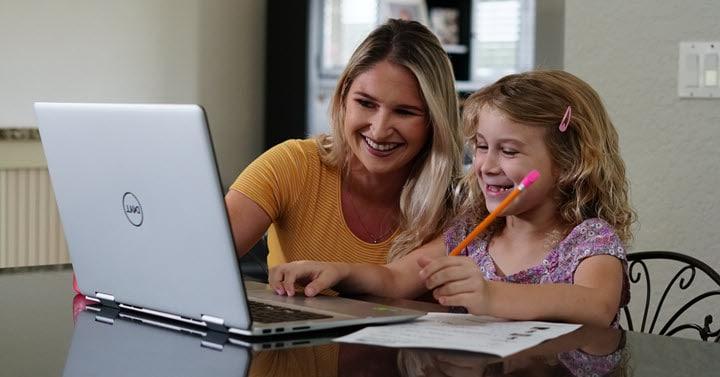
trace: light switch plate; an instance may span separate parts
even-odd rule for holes
[[[688,42],[680,42],[679,46],[678,73],[678,96],[685,98],[720,98],[719,72],[720,50],[720,41],[711,42],[703,41],[692,41]]]

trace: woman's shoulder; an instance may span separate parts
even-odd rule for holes
[[[296,156],[319,156],[318,146],[316,140],[312,138],[306,139],[290,139],[279,143],[272,147],[269,151],[274,151],[277,153],[284,153]]]
[[[258,162],[269,164],[277,169],[285,169],[289,168],[303,172],[308,169],[315,170],[323,166],[320,156],[319,148],[315,139],[290,139],[277,144],[265,152],[262,156],[257,159]]]

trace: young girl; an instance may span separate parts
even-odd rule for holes
[[[628,185],[618,146],[618,136],[596,92],[582,80],[563,71],[535,71],[505,77],[469,97],[464,104],[464,136],[474,149],[473,166],[456,190],[463,200],[454,222],[443,235],[404,257],[381,266],[302,262],[281,265],[271,271],[270,282],[278,294],[294,295],[294,283],[306,284],[304,294],[311,296],[331,285],[344,292],[360,292],[393,297],[416,297],[429,289],[442,305],[466,308],[469,312],[519,320],[547,320],[616,326],[619,309],[629,298],[624,244],[630,241],[634,213],[628,202]],[[540,178],[506,209],[494,225],[466,248],[463,257],[446,256],[533,168],[540,172]]]

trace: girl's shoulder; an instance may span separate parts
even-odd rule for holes
[[[566,251],[568,255],[577,258],[583,259],[590,256],[607,254],[615,256],[623,260],[625,259],[625,251],[622,242],[614,229],[609,223],[602,219],[598,218],[587,219],[574,227],[568,235],[562,242],[560,246]]]
[[[587,241],[595,241],[607,239],[608,240],[615,239],[620,240],[614,228],[606,221],[600,218],[591,218],[585,220],[573,228],[566,238],[576,240],[580,242]]]
[[[445,244],[448,252],[456,247],[477,225],[479,221],[477,215],[473,214],[462,214],[449,222],[449,224],[443,233]],[[489,236],[489,232],[487,231],[481,234],[468,245],[466,252],[469,255],[474,255],[485,252],[487,247],[487,243]]]

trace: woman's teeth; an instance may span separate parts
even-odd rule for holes
[[[395,143],[377,143],[373,141],[366,137],[365,140],[368,145],[372,148],[379,151],[388,151],[393,149],[400,145],[401,144]]]

